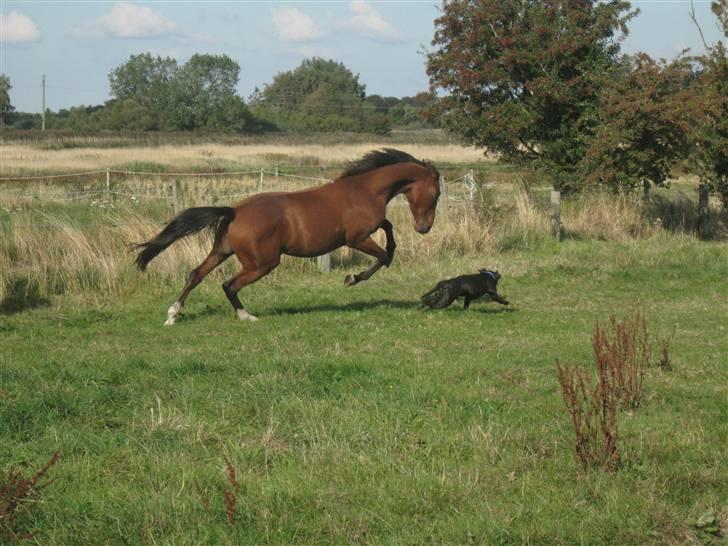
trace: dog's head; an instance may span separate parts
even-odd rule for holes
[[[479,273],[491,279],[495,282],[497,283],[501,276],[498,271],[491,270],[483,268],[481,268],[480,270],[479,268]]]

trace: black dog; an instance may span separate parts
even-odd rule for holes
[[[485,295],[488,299],[508,306],[508,301],[499,296],[497,292],[497,284],[501,276],[498,272],[480,268],[478,274],[464,275],[441,281],[431,290],[421,297],[422,306],[434,309],[439,309],[447,307],[459,297],[464,297],[464,309],[468,309],[470,302]]]

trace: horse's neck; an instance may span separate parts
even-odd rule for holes
[[[401,163],[381,168],[377,174],[367,183],[373,192],[382,197],[388,202],[397,195],[404,192],[408,186],[422,176],[423,167],[419,165],[411,163]]]

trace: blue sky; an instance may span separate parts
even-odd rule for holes
[[[0,0],[0,71],[12,79],[11,102],[20,111],[40,111],[42,73],[47,75],[47,106],[54,110],[80,104],[100,104],[109,98],[108,73],[132,55],[145,52],[173,57],[183,64],[193,53],[225,53],[241,65],[240,95],[246,98],[256,88],[270,82],[275,74],[294,68],[302,59],[316,55],[342,62],[367,85],[367,93],[400,96],[411,95],[428,88],[422,51],[430,45],[439,3],[431,0],[386,1],[356,0],[258,2],[248,1],[165,1],[143,2],[102,1],[22,1]],[[681,48],[690,47],[696,53],[704,51],[697,30],[689,18],[690,0],[654,0],[632,2],[642,13],[632,21],[624,48],[626,52],[644,51],[655,57],[673,58]],[[709,44],[722,38],[707,1],[695,0],[696,13]]]

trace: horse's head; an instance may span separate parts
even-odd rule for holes
[[[415,229],[421,234],[427,233],[434,223],[436,206],[440,194],[439,173],[430,163],[416,159],[408,153],[390,148],[368,152],[361,159],[347,163],[345,169],[340,178],[355,178],[361,182],[368,183],[385,197],[387,202],[402,192],[405,195],[415,222]],[[369,173],[380,173],[375,175]]]
[[[428,165],[421,168],[421,174],[410,183],[404,191],[408,203],[415,222],[415,228],[418,233],[425,234],[429,232],[434,222],[437,203],[441,192],[439,182],[440,174],[432,165]]]

